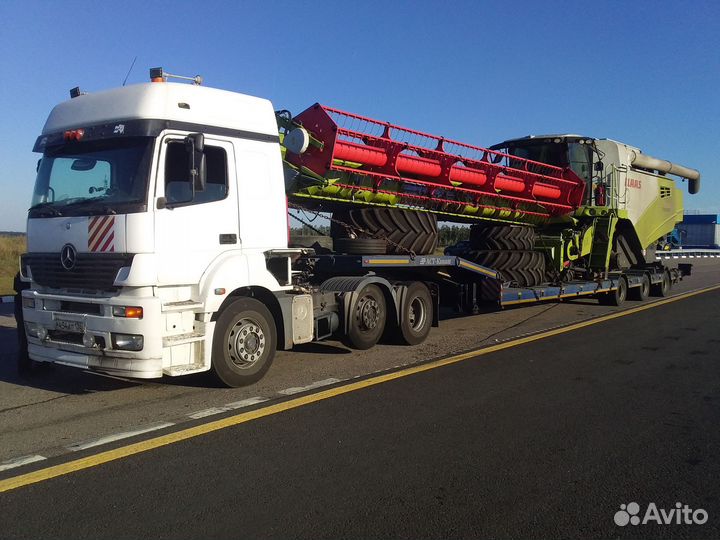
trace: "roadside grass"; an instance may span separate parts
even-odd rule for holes
[[[13,279],[19,268],[18,258],[26,249],[26,239],[24,235],[0,235],[0,296],[13,295]]]

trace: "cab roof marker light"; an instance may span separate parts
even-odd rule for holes
[[[167,78],[172,78],[190,81],[195,85],[201,85],[203,81],[202,77],[198,75],[194,77],[189,77],[171,74],[164,71],[162,67],[150,68],[150,78],[151,82],[167,82]]]
[[[78,97],[82,95],[87,95],[87,92],[82,91],[79,86],[73,88],[69,91],[71,99],[77,98]]]
[[[162,67],[150,68],[150,78],[151,82],[166,82],[166,77]]]
[[[83,129],[79,129],[75,130],[68,130],[64,132],[64,140],[69,141],[73,140],[78,141],[82,139],[85,133]]]

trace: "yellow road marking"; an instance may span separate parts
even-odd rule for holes
[[[481,356],[579,329],[664,305],[714,290],[720,289],[720,284],[706,288],[689,292],[640,306],[562,327],[461,354],[365,379],[254,410],[235,415],[103,452],[16,476],[0,481],[0,492],[4,492],[110,462],[157,448],[272,415],[394,380],[467,360],[474,357]]]

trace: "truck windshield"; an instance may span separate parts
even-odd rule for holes
[[[40,161],[30,211],[30,217],[42,217],[126,213],[144,211],[147,197],[149,170],[153,144],[153,137],[129,137],[121,139],[106,139],[98,141],[76,142],[46,149]]]
[[[508,149],[509,154],[522,158],[561,167],[569,167],[581,178],[589,182],[592,174],[592,157],[590,145],[573,142],[529,142],[521,145],[515,144]]]

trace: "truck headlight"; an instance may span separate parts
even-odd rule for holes
[[[41,340],[45,340],[48,334],[47,329],[36,323],[29,322],[25,322],[25,327],[27,335],[34,338]]]
[[[142,335],[115,333],[111,334],[112,345],[114,349],[132,351],[142,351],[144,344],[144,339]]]

